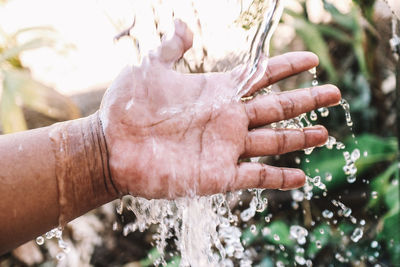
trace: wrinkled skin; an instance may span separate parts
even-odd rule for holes
[[[246,102],[240,100],[236,95],[238,82],[241,78],[239,69],[223,73],[193,74],[182,74],[173,70],[172,66],[192,44],[192,34],[185,24],[180,21],[175,22],[175,34],[169,39],[163,41],[160,47],[145,58],[140,66],[125,68],[108,90],[103,100],[100,112],[107,144],[112,178],[120,193],[149,198],[173,198],[189,195],[205,195],[245,188],[262,188],[291,189],[304,185],[305,176],[302,170],[274,167],[257,163],[238,163],[238,159],[247,157],[279,154],[324,144],[328,136],[326,129],[320,126],[303,129],[257,129],[257,127],[296,116],[319,107],[337,104],[340,99],[340,91],[335,87],[330,85],[308,89],[300,89],[289,92],[256,97]],[[318,59],[314,54],[306,52],[296,52],[270,59],[267,71],[262,79],[250,89],[247,95],[251,95],[259,89],[279,80],[318,65]]]

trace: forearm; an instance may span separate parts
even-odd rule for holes
[[[49,127],[8,135],[0,136],[0,254],[57,226],[62,225],[96,207],[115,199],[118,195],[113,185],[108,166],[107,148],[97,113],[86,118],[56,124]]]

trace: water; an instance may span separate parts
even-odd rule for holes
[[[47,232],[42,236],[37,237],[35,240],[37,245],[41,246],[45,244],[46,240],[50,241],[51,239],[55,239],[57,240],[57,244],[60,251],[56,254],[56,258],[59,262],[65,259],[67,254],[69,253],[71,249],[68,243],[63,240],[62,235],[62,229],[63,228],[59,227],[51,230]]]
[[[344,99],[342,98],[340,102],[340,104],[344,110],[345,111],[345,115],[346,121],[347,126],[352,127],[353,125],[353,123],[350,112],[350,106],[348,102]]]
[[[353,242],[357,242],[362,238],[363,234],[363,229],[361,228],[356,228],[353,232],[351,236],[351,239]]]
[[[154,243],[161,255],[154,264],[166,265],[167,251],[170,245],[179,251],[181,266],[234,266],[233,262],[238,263],[242,266],[251,266],[254,255],[251,250],[246,247],[248,239],[242,240],[242,229],[247,226],[253,236],[261,235],[271,238],[278,243],[285,241],[284,236],[279,233],[273,233],[273,228],[265,227],[259,228],[253,221],[255,216],[266,211],[268,207],[267,199],[262,189],[253,190],[203,197],[182,198],[174,201],[160,200],[148,200],[141,198],[127,197],[117,205],[117,213],[122,214],[124,207],[135,215],[135,220],[123,226],[123,234],[128,236],[131,232],[138,231],[142,232],[151,227],[156,232],[153,236]],[[258,81],[265,71],[268,58],[269,42],[282,14],[283,8],[283,1],[254,1],[262,6],[257,17],[261,19],[255,24],[257,29],[251,39],[253,40],[248,58],[241,59],[249,67],[242,69],[246,76],[238,85],[235,97],[237,101],[248,92],[252,85]],[[323,246],[320,240],[311,240],[311,232],[319,219],[313,217],[308,202],[320,196],[314,194],[314,189],[318,188],[326,193],[326,187],[319,176],[307,177],[307,182],[302,190],[292,190],[293,207],[304,213],[304,225],[292,225],[289,230],[290,238],[294,240],[297,246],[295,260],[298,264],[312,266],[312,261],[304,257],[304,247],[309,243],[314,242],[319,249]],[[325,117],[329,116],[329,109],[321,108],[308,114],[303,114],[293,119],[276,123],[271,127],[294,128],[301,128],[312,126],[314,122],[318,120],[318,116]],[[335,215],[354,222],[351,209],[336,199],[333,203],[337,210],[325,210],[319,215],[323,218],[337,224],[333,219]],[[345,172],[349,175],[348,182],[355,182],[356,172],[355,163],[360,153],[354,150],[351,154],[347,151],[343,154],[346,160]],[[349,104],[343,99],[340,103],[345,111],[346,123],[350,128],[353,124],[351,117]],[[325,146],[330,150],[336,145],[336,149],[345,149],[343,143],[337,141],[334,137],[330,136]],[[274,251],[287,253],[288,249],[281,243],[273,247]],[[362,236],[359,231],[354,231],[351,236],[352,242],[358,242]],[[316,68],[309,71],[313,75],[312,86],[318,86]],[[238,204],[245,208],[240,212],[232,212],[231,207]],[[273,225],[272,215],[263,216],[266,223]],[[346,262],[347,258],[338,252],[336,259]],[[306,155],[312,154],[314,148],[304,149]],[[332,181],[332,174],[326,173],[326,182]],[[282,261],[277,261],[275,266],[286,266]],[[324,229],[319,229],[318,233],[329,235]],[[305,162],[310,162],[306,157]],[[295,160],[299,164],[301,160]]]
[[[306,238],[308,235],[308,230],[303,227],[296,225],[292,225],[290,228],[290,236],[294,239],[296,240],[299,245],[304,245],[306,242]]]

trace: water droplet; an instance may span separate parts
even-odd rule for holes
[[[343,216],[345,217],[349,217],[351,215],[352,211],[350,208],[346,207],[343,211]]]
[[[348,184],[349,183],[354,183],[356,180],[356,176],[353,176],[351,175],[347,177]]]
[[[301,162],[300,158],[299,157],[295,157],[295,162],[296,164],[300,164]]]
[[[313,180],[315,186],[319,187],[321,183],[321,177],[319,176],[315,176]]]
[[[308,234],[308,230],[300,226],[296,225],[292,225],[290,228],[290,236],[295,239],[297,240],[298,244],[302,245],[306,243],[306,238]]]
[[[250,207],[250,208],[247,209],[242,212],[241,211],[240,217],[242,221],[246,222],[250,220],[255,214],[255,209]]]
[[[358,242],[362,237],[363,236],[363,232],[362,228],[358,228],[354,229],[354,230],[351,236],[351,240],[354,242]]]
[[[337,150],[345,149],[345,145],[341,142],[337,142],[336,145]]]
[[[348,151],[344,151],[346,152],[343,152],[344,160],[345,158],[346,163],[349,162],[350,162],[350,153]]]
[[[256,224],[255,226],[254,224],[250,226],[250,230],[255,236],[257,233],[257,229]]]
[[[54,233],[51,231],[47,232],[45,234],[46,239],[52,239],[54,237]]]
[[[322,229],[319,229],[319,231],[322,235],[323,234],[325,233],[324,229],[320,228]]]
[[[332,137],[334,136],[329,136],[327,141],[325,145],[328,149],[332,149],[333,147],[336,143],[336,138]]]
[[[374,241],[371,242],[371,248],[377,248],[379,243],[378,242],[374,240]]]
[[[308,72],[313,75],[316,75],[316,67],[314,67],[310,69],[309,68]]]
[[[313,109],[310,113],[310,118],[312,121],[316,121],[318,118],[318,117],[315,111]]]
[[[279,235],[275,234],[274,233],[273,238],[275,241],[280,241],[280,239]]]
[[[351,127],[353,124],[350,113],[350,106],[346,100],[342,98],[340,102],[340,104],[344,110],[345,112],[346,122],[349,127]]]
[[[60,227],[52,230],[53,232],[54,230],[54,236],[58,239],[60,239],[62,236],[62,230]]]
[[[43,245],[44,244],[44,240],[43,236],[40,236],[36,238],[36,243],[39,245]]]
[[[333,217],[333,212],[328,210],[324,210],[322,213],[322,215],[324,218],[328,218],[329,219]]]
[[[364,151],[363,154],[364,157],[367,157],[368,155],[368,151]]]
[[[304,149],[304,151],[306,155],[310,155],[313,151],[314,147],[310,147],[312,148],[308,148]],[[306,163],[307,161],[309,159],[306,159]]]
[[[60,239],[59,241],[58,239],[58,246],[62,249],[64,250],[68,248],[68,246],[69,248],[68,243],[67,244],[64,240]]]
[[[316,244],[317,248],[320,248],[318,249],[322,248],[322,245],[320,240],[316,240]]]
[[[327,172],[326,174],[325,172],[325,181],[330,182],[332,179],[332,174]]]
[[[314,87],[318,85],[318,80],[314,79],[312,82],[312,86],[314,86]]]
[[[65,259],[65,253],[61,252],[59,252],[58,254],[57,252],[56,259],[59,261],[61,261]]]
[[[120,199],[117,205],[116,210],[119,215],[121,215],[123,212],[123,203],[122,199]]]
[[[112,226],[113,231],[117,231],[118,227],[118,223],[116,222],[114,222]]]
[[[338,261],[343,263],[343,262],[347,261],[345,259],[341,254],[337,253],[336,252],[335,257]]]
[[[378,195],[379,194],[375,191],[373,191],[371,192],[371,196],[373,199],[377,199]]]
[[[325,107],[321,107],[323,108],[319,108],[318,110],[320,113],[322,117],[326,117],[329,116],[329,109]]]
[[[268,227],[264,227],[262,230],[262,235],[265,236],[269,235],[271,232],[269,228]]]
[[[351,155],[351,159],[353,162],[357,161],[360,157],[360,150],[358,149],[354,149]]]
[[[295,256],[295,261],[300,265],[305,265],[306,261],[304,258],[298,255]]]
[[[303,201],[304,197],[304,193],[298,190],[292,190],[291,193],[292,199],[297,202],[299,202]]]
[[[360,220],[360,225],[363,225],[361,226],[365,225],[365,220],[361,219],[363,220]]]

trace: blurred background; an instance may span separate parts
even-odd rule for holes
[[[398,139],[395,120],[399,120],[398,98],[400,69],[396,49],[400,25],[400,1],[348,0],[335,1],[321,0],[288,1],[280,23],[271,41],[270,50],[271,56],[291,51],[310,50],[320,57],[320,65],[317,69],[317,78],[320,84],[333,83],[341,89],[343,98],[349,101],[353,126],[347,126],[344,109],[340,107],[329,108],[329,116],[310,117],[312,123],[325,125],[332,136],[346,147],[317,148],[310,155],[300,152],[259,160],[280,166],[301,167],[311,177],[319,176],[328,190],[313,190],[313,197],[309,200],[300,192],[263,191],[269,202],[267,209],[241,225],[243,242],[252,255],[254,266],[302,266],[313,262],[313,266],[400,266],[400,219]],[[126,64],[138,64],[142,55],[159,44],[161,35],[169,31],[172,25],[171,12],[188,23],[195,34],[194,48],[175,66],[179,71],[190,72],[223,71],[238,65],[247,51],[251,25],[257,22],[257,9],[263,4],[263,0],[243,1],[181,1],[41,0],[0,0],[0,132],[5,134],[45,126],[57,122],[89,115],[98,109],[103,93],[113,79]],[[151,266],[159,254],[152,246],[152,229],[123,236],[123,225],[135,219],[132,212],[124,211],[120,216],[116,211],[116,203],[110,203],[71,222],[63,231],[63,237],[71,250],[59,262],[57,258],[60,248],[56,241],[48,239],[42,247],[32,241],[0,257],[0,267],[17,266]],[[313,76],[308,72],[275,84],[271,90],[280,91],[311,86]],[[290,232],[291,225],[302,225],[307,231],[307,242],[299,247]],[[357,169],[356,179],[349,179],[349,173],[342,168],[348,164],[343,154],[346,150],[355,157],[352,167]],[[179,254],[166,254],[168,266],[179,266]],[[231,208],[237,213],[246,208],[251,197],[244,196],[242,204]],[[246,16],[242,16],[244,6],[251,6]]]

